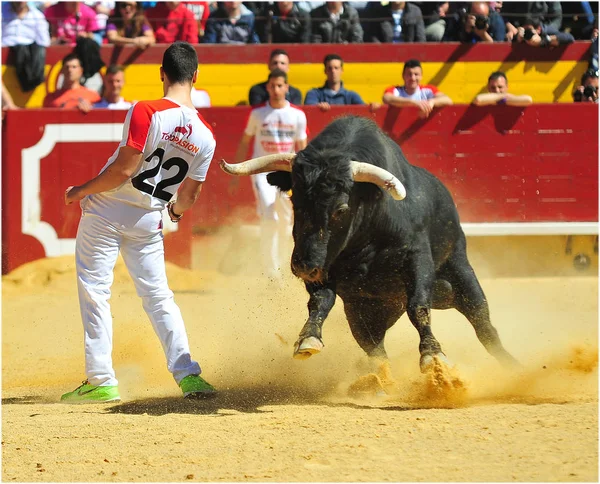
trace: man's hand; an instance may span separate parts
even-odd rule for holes
[[[380,103],[374,102],[369,105],[371,113],[381,108],[382,106],[382,104]]]
[[[508,22],[506,24],[506,32],[507,40],[512,43],[513,38],[518,34],[518,30],[512,23]]]
[[[517,40],[519,43],[523,42],[524,38],[525,30],[523,27],[519,27],[517,30]]]
[[[330,104],[326,102],[319,102],[321,103],[317,103],[317,105],[321,111],[325,112],[330,110],[331,108]]]
[[[85,99],[80,99],[78,104],[77,106],[80,111],[86,114],[90,112],[93,108],[92,104],[87,100]]]
[[[74,186],[69,186],[66,190],[64,195],[65,199],[65,205],[69,205],[74,202],[78,201],[84,198],[81,194],[80,187]]]
[[[434,105],[433,100],[423,100],[425,101],[421,101],[418,105],[419,110],[420,110],[419,114],[419,118],[424,119],[428,117],[431,113],[434,107]]]

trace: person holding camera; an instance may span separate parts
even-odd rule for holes
[[[516,39],[518,43],[525,43],[534,47],[554,47],[569,44],[574,42],[574,38],[570,33],[564,32],[560,32],[557,28],[552,25],[543,25],[539,19],[529,17],[524,22],[522,26],[518,28]]]
[[[504,41],[506,37],[506,28],[502,19],[494,10],[490,10],[488,2],[471,2],[468,9],[463,8],[458,11],[451,20],[444,36],[444,41],[458,41],[463,43],[494,42]]]
[[[599,84],[598,71],[588,70],[582,75],[580,86],[579,85],[573,94],[573,98],[574,102],[591,103],[598,103],[599,100],[598,95],[598,88]]]
[[[532,104],[533,101],[530,95],[515,95],[508,92],[508,82],[505,72],[497,71],[491,74],[488,79],[487,88],[488,92],[477,95],[472,104],[479,106],[500,105],[518,106],[523,107]]]

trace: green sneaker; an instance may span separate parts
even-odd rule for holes
[[[189,375],[180,381],[179,385],[185,398],[208,398],[216,396],[216,389],[202,378],[198,375]]]
[[[78,388],[77,387],[74,391],[66,393],[61,396],[61,402],[66,403],[100,403],[116,401],[120,401],[120,397],[117,386],[98,386],[90,385],[86,379]]]

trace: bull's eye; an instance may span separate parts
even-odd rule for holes
[[[332,216],[335,219],[342,217],[347,211],[348,213],[349,208],[348,204],[343,204],[339,205],[333,213]]]

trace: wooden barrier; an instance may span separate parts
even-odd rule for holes
[[[507,43],[481,44],[436,43],[410,44],[350,44],[344,45],[318,44],[307,46],[297,44],[259,45],[198,45],[197,50],[201,66],[197,86],[207,90],[211,97],[213,106],[232,106],[247,103],[249,87],[266,79],[268,55],[273,48],[283,48],[289,53],[292,64],[289,76],[290,83],[306,94],[309,89],[322,85],[325,79],[322,62],[324,55],[335,52],[345,59],[344,83],[347,88],[359,92],[366,102],[380,101],[385,87],[402,83],[401,64],[412,57],[422,61],[424,73],[423,83],[430,83],[437,86],[457,103],[470,103],[476,95],[484,90],[490,73],[497,70],[507,72],[512,93],[530,95],[539,103],[572,102],[572,93],[588,65],[591,42],[582,42],[551,49],[544,49]],[[143,52],[129,47],[122,48],[105,45],[100,49],[105,64],[118,63],[126,66],[126,85],[123,92],[126,99],[136,100],[160,97],[162,93],[158,72],[166,45],[156,45]],[[40,107],[46,94],[55,91],[63,57],[73,49],[67,46],[53,46],[48,49],[46,70],[47,82],[26,94],[20,91],[8,49],[3,47],[3,81],[19,106]]]
[[[538,105],[527,108],[455,106],[436,111],[426,120],[419,120],[414,109],[382,108],[372,114],[367,107],[336,107],[326,114],[313,107],[305,107],[311,138],[333,119],[344,114],[355,114],[373,118],[402,148],[411,163],[424,167],[440,177],[453,194],[462,222],[482,232],[502,227],[501,233],[565,233],[597,233],[598,209],[598,106],[580,105]],[[81,183],[98,173],[120,140],[125,111],[96,110],[88,114],[47,109],[9,111],[3,126],[2,178],[3,226],[3,273],[41,257],[72,253],[80,211],[78,206],[64,206],[63,196],[66,186]],[[215,131],[217,151],[199,202],[181,222],[177,230],[166,237],[167,259],[184,266],[189,266],[191,232],[213,231],[222,225],[255,220],[254,201],[249,178],[244,177],[236,190],[230,190],[231,177],[221,172],[216,161],[221,158],[232,161],[249,113],[249,107],[200,109]]]

